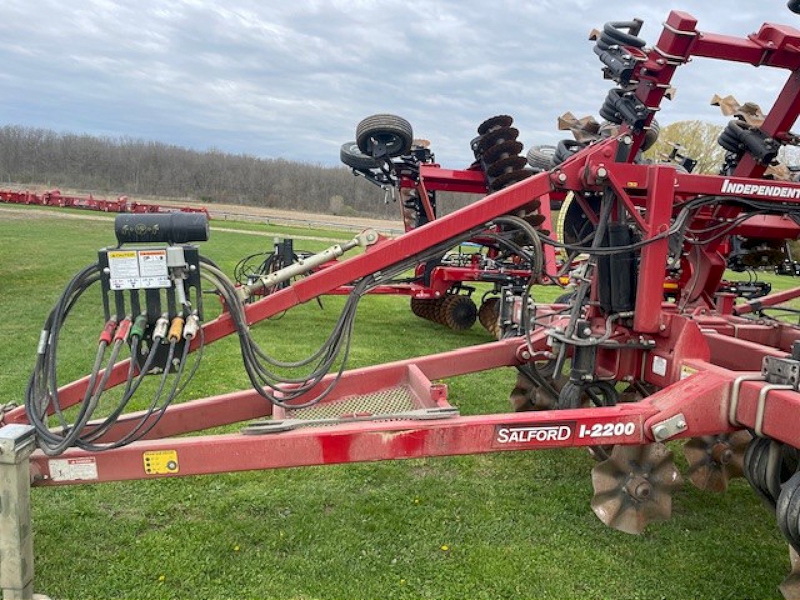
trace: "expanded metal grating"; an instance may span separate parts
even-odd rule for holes
[[[294,419],[323,419],[338,418],[355,414],[371,414],[379,417],[382,413],[387,415],[422,408],[416,403],[414,395],[408,386],[396,386],[365,395],[353,396],[330,402],[323,402],[305,409],[287,411],[286,417]]]

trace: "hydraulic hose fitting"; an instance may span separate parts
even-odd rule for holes
[[[157,320],[153,332],[152,337],[154,341],[159,342],[166,337],[169,324],[168,318],[164,315]]]
[[[101,334],[99,338],[98,343],[104,343],[107,345],[111,343],[117,324],[116,319],[112,318],[107,321]]]
[[[136,337],[142,339],[144,335],[147,325],[147,317],[146,313],[142,313],[136,318],[130,331],[130,338]]]
[[[115,342],[119,341],[124,342],[127,340],[131,327],[132,322],[130,318],[126,316],[120,323],[116,330],[114,338]]]
[[[193,313],[187,317],[183,331],[183,336],[185,340],[190,340],[194,338],[197,334],[199,330],[200,326],[200,320],[197,314]]]
[[[168,342],[173,343],[180,341],[184,325],[184,319],[179,316],[175,316],[170,324],[169,331],[167,337]]]

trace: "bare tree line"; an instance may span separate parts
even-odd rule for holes
[[[173,145],[124,137],[115,138],[56,132],[44,129],[7,125],[0,128],[0,183],[14,182],[93,191],[97,193],[177,197],[200,201],[279,207],[302,211],[398,218],[400,208],[393,202],[386,203],[383,191],[351,173],[347,167],[329,167],[280,159],[265,159],[247,155],[233,155],[213,149],[201,152]],[[451,210],[471,200],[451,198],[443,202],[443,208]]]

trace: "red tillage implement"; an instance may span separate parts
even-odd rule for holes
[[[239,287],[186,242],[205,240],[202,224],[177,220],[170,231],[117,223],[118,248],[101,252],[100,263],[75,276],[45,325],[25,406],[6,412],[2,431],[9,488],[26,494],[28,456],[34,486],[45,486],[380,460],[587,445],[601,462],[593,471],[593,510],[606,525],[639,534],[649,522],[670,517],[672,492],[681,479],[663,442],[685,438],[691,481],[706,489],[725,490],[728,478],[743,472],[756,492],[774,509],[781,530],[794,550],[800,549],[798,450],[800,443],[800,328],[770,317],[769,308],[800,296],[800,288],[736,306],[729,293],[718,293],[731,235],[794,240],[800,231],[793,218],[800,214],[800,184],[761,179],[782,146],[797,141],[791,130],[800,109],[800,30],[770,23],[746,39],[699,32],[691,15],[672,11],[656,44],[649,48],[638,37],[638,22],[606,24],[595,50],[616,83],[599,112],[619,128],[609,137],[571,145],[553,168],[530,176],[500,167],[453,171],[424,163],[412,177],[393,173],[390,158],[410,151],[405,129],[390,119],[373,119],[356,132],[360,157],[377,161],[401,188],[415,187],[423,200],[432,187],[499,190],[453,214],[431,220],[392,240],[370,232]],[[549,266],[542,247],[559,245],[525,220],[534,209],[572,192],[592,225],[585,238],[566,244],[568,251],[587,254],[572,305],[533,305],[528,290],[511,285],[502,292],[501,341],[393,363],[336,372],[337,359],[346,349],[359,298],[464,241],[485,238],[528,257],[533,284]],[[720,175],[694,175],[665,164],[645,164],[636,157],[677,68],[697,56],[787,69],[790,77],[760,128],[732,121],[719,140],[729,153]],[[313,365],[307,377],[279,378],[272,373],[282,364],[259,348],[248,331],[259,322],[344,286],[351,290],[331,338],[304,364]],[[58,332],[71,304],[98,279],[102,286],[107,326],[99,341],[97,367],[85,378],[57,388],[52,371]],[[253,389],[171,405],[190,353],[229,334],[238,333],[245,368]],[[499,367],[515,367],[520,375],[512,397],[515,407],[546,410],[460,417],[440,380]],[[510,123],[500,117],[487,123],[474,143],[478,155],[496,154]],[[164,381],[147,412],[125,413],[122,409],[146,376]],[[201,285],[214,287],[226,309],[220,317],[203,324]],[[92,416],[104,388],[125,385],[119,410]],[[176,437],[182,434],[253,419],[238,433]],[[8,578],[8,589],[30,591],[30,573],[22,566]],[[29,552],[29,531],[21,525],[7,526],[6,539],[18,539],[21,553]],[[680,283],[675,302],[665,302],[663,281],[669,272]],[[314,270],[358,245],[363,254]],[[126,350],[132,358],[101,369],[107,350],[115,362]],[[794,575],[782,587],[787,597],[798,597]],[[63,414],[70,406],[78,413],[70,423]]]

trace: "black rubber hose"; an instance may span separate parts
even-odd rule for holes
[[[624,21],[608,22],[604,24],[603,30],[600,39],[611,45],[615,44],[640,48],[644,47],[647,42],[630,32],[638,32],[642,25],[641,21]],[[628,29],[627,33],[621,30],[624,29]]]

